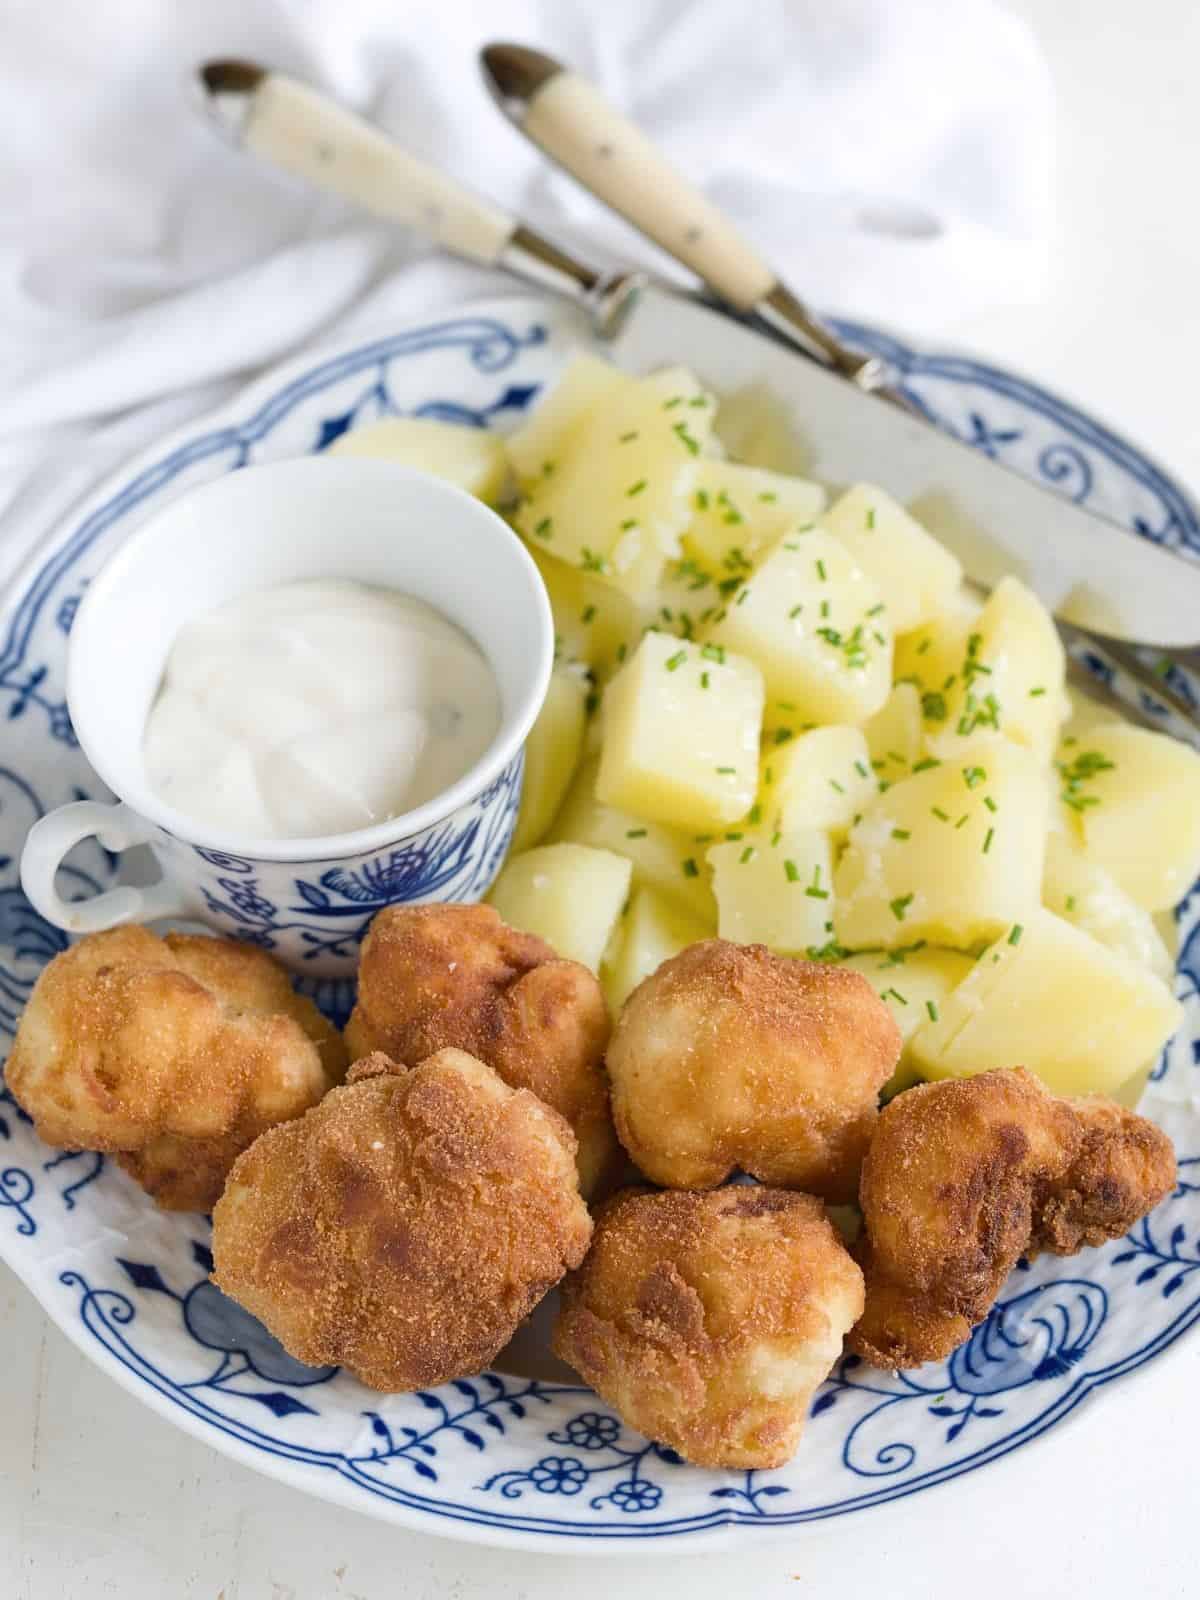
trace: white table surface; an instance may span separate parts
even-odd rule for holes
[[[1097,1600],[1159,1600],[1196,1593],[1194,1435],[1200,1431],[1200,1339],[1193,1339],[1115,1389],[1106,1391],[1047,1439],[967,1478],[901,1504],[799,1531],[789,1542],[726,1556],[584,1559],[499,1552],[406,1533],[303,1497],[226,1460],[171,1428],[91,1367],[47,1321],[26,1291],[0,1266],[0,1600],[194,1600],[422,1600],[426,1597],[599,1600],[615,1588],[628,1600],[686,1588],[693,1598],[797,1595],[992,1600],[1082,1592]],[[1041,35],[1056,77],[1060,107],[1059,234],[1055,283],[1043,307],[998,309],[959,332],[961,341],[1058,385],[1148,444],[1195,488],[1200,488],[1200,318],[1195,309],[1200,243],[1195,184],[1198,140],[1194,75],[1200,52],[1200,10],[1187,0],[1017,0]]]

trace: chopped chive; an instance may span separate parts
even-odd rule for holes
[[[893,826],[891,837],[895,840],[905,841],[911,838],[911,831]]]
[[[938,1008],[935,1002],[931,1000],[926,1000],[926,1009],[930,1020],[937,1023],[939,1015]]]
[[[665,665],[667,671],[674,671],[687,660],[687,653],[683,650],[679,650],[666,660]]]
[[[935,758],[927,757],[913,766],[912,771],[914,775],[924,771],[939,767],[942,763]]]
[[[1065,905],[1068,912],[1073,912],[1076,908],[1076,895],[1070,895],[1066,897]]]
[[[702,647],[701,654],[704,659],[724,664],[725,658],[725,652],[724,647],[712,644],[706,644]]]
[[[887,990],[883,991],[885,997],[889,995],[902,1005],[908,1006],[908,1000],[897,990],[893,987],[889,987]]]
[[[830,614],[830,603],[826,600],[822,600],[820,607],[820,614],[823,619],[827,619]]]
[[[645,837],[647,834],[647,829],[643,828],[634,828],[626,831],[626,837],[631,839]]]
[[[634,518],[626,518],[620,524],[620,531],[628,531],[638,526],[638,521]]]
[[[984,804],[989,811],[994,814],[998,811],[998,806],[994,799],[989,795],[984,795]]]
[[[902,922],[905,918],[906,913],[914,898],[914,894],[910,892],[906,895],[892,899],[889,904],[892,913],[896,920]]]
[[[698,455],[700,450],[699,441],[692,435],[685,422],[681,422],[673,425],[673,431],[690,455]]]
[[[623,641],[618,647],[615,654],[617,662],[624,662],[627,652],[627,646]]]
[[[776,848],[782,838],[782,834],[780,830],[776,829],[772,834],[771,843],[771,848]]]
[[[1015,946],[1019,943],[1023,933],[1023,925],[1018,923],[1013,925],[1007,940],[1009,945]]]
[[[546,517],[540,520],[535,526],[534,531],[535,535],[541,537],[549,539],[552,535],[552,518]]]
[[[1037,697],[1045,695],[1047,691],[1044,686],[1038,686],[1030,689],[1029,694],[1030,697]]]
[[[865,614],[870,618],[883,613],[886,609],[885,605],[881,602],[869,609]]]
[[[740,606],[748,597],[750,593],[750,591],[748,587],[742,589],[737,598],[735,604]]]
[[[684,860],[682,864],[683,873],[685,877],[693,878],[699,876],[699,870],[694,858],[689,857]]]
[[[932,814],[941,821],[946,822],[950,821],[948,813],[934,805],[931,809]]]
[[[542,475],[546,477],[552,476],[556,468],[556,462],[552,460],[548,460],[542,463]]]
[[[868,769],[861,760],[855,760],[854,765],[855,770],[861,777],[866,778],[870,776]]]
[[[959,830],[966,825],[969,819],[968,814],[964,813],[960,817],[955,824],[956,831]]]
[[[739,830],[725,832],[724,837],[727,842],[736,842],[744,838],[744,833]]]
[[[818,559],[815,563],[817,574],[821,581],[827,581],[827,573],[823,559]]]
[[[844,794],[846,789],[836,780],[831,777],[828,781],[830,786],[839,794]]]
[[[894,751],[885,752],[888,759],[898,764],[905,765],[905,758],[900,754]]]
[[[585,624],[589,624],[594,620],[596,613],[596,606],[589,604],[581,614],[581,621]]]
[[[792,729],[787,727],[782,727],[775,730],[774,737],[774,741],[776,745],[780,745],[789,741],[794,737]]]
[[[803,604],[797,604],[791,608],[788,614],[789,620],[793,620],[801,614],[803,610]]]
[[[707,690],[710,686],[710,673],[705,669],[700,676],[700,685],[702,689]]]
[[[799,881],[800,877],[799,871],[794,860],[789,858],[784,860],[784,868],[787,881],[793,883]]]
[[[866,516],[866,527],[870,530],[874,530],[876,523],[876,512],[873,507],[867,509]]]
[[[647,487],[647,480],[643,478],[627,488],[626,493],[626,497],[633,497],[641,493]]]
[[[753,858],[756,853],[754,846],[746,846],[739,856],[739,864],[748,864]]]
[[[915,654],[920,655],[926,654],[931,647],[932,641],[930,637],[925,637],[917,648]]]
[[[638,438],[639,434],[637,430],[632,430],[619,436],[618,442],[623,443],[630,442]]]
[[[988,854],[994,837],[994,828],[989,827],[984,840],[981,853]]]
[[[753,825],[757,825],[761,820],[761,805],[756,803],[751,809],[747,818],[748,822]]]
[[[972,766],[963,769],[963,778],[968,789],[973,789],[980,783],[986,781],[987,773],[985,769],[979,766]]]
[[[683,403],[685,397],[682,395],[674,395],[664,402],[662,409],[669,410],[676,408]]]
[[[759,493],[757,498],[760,502],[771,504],[776,503],[778,498],[777,493],[768,491]]]
[[[736,767],[732,766],[717,766],[715,770],[719,775],[736,774]]]
[[[710,502],[708,492],[703,489],[698,489],[695,493],[694,498],[697,509],[702,510],[708,510]]]

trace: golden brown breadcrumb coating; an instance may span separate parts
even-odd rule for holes
[[[232,1162],[264,1129],[308,1110],[344,1072],[345,1052],[340,1038],[311,1002],[296,995],[283,969],[262,949],[216,938],[172,933],[163,938],[132,924],[86,937],[51,961],[39,977],[22,1017],[6,1068],[6,1085],[33,1119],[39,1136],[56,1147],[114,1152],[118,1161],[165,1209],[207,1211],[216,1202]]]
[[[841,1353],[843,1337],[863,1307],[862,1276],[817,1199],[807,1194],[738,1184],[707,1193],[624,1191],[601,1207],[592,1244],[582,1268],[565,1281],[552,1346],[630,1425],[702,1467],[781,1467],[797,1449],[813,1394]]]
[[[908,1368],[947,1357],[987,1315],[1019,1257],[1045,1250],[1063,1254],[1119,1236],[1166,1195],[1175,1182],[1175,1158],[1168,1137],[1145,1119],[1110,1102],[1056,1097],[1022,1068],[1013,1068],[914,1087],[896,1097],[882,1112],[863,1167],[861,1190],[865,1237],[861,1252],[867,1287],[865,1313],[850,1335],[850,1347],[876,1367]]]
[[[263,1322],[298,1361],[343,1366],[371,1388],[395,1392],[414,1390],[478,1372],[490,1362],[541,1298],[586,1252],[592,1226],[577,1186],[574,1137],[565,1121],[528,1091],[510,1089],[490,1068],[463,1052],[447,1048],[409,1070],[376,1053],[352,1067],[348,1079],[302,1119],[271,1129],[238,1159],[213,1216],[214,1282]]]
[[[490,905],[441,905],[388,907],[375,917],[361,950],[357,1004],[345,1033],[353,1057],[380,1050],[396,1062],[412,1065],[444,1047],[465,1050],[490,1066],[512,1087],[529,1089],[568,1120],[579,1142],[580,1183],[588,1196],[618,1159],[602,1062],[611,1024],[598,979],[580,963],[561,960],[543,940],[508,927]]]
[[[628,998],[613,1034],[607,1060],[617,1134],[639,1169],[656,1183],[675,1188],[713,1188],[738,1167],[767,1183],[803,1189],[837,1202],[855,1198],[860,1167],[876,1117],[879,1090],[893,1070],[902,1048],[897,1026],[867,980],[851,970],[772,955],[766,947],[713,939],[695,944],[661,965]]]

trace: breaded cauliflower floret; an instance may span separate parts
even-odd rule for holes
[[[566,1118],[579,1140],[580,1185],[586,1196],[613,1170],[618,1153],[610,1116],[603,1058],[611,1027],[607,1007],[596,977],[579,963],[558,959],[552,948],[538,937],[510,928],[489,905],[390,906],[375,917],[361,950],[357,1004],[345,1034],[354,1057],[380,1050],[398,1063],[411,1065],[446,1047],[464,1050],[491,1066],[510,1087],[528,1089]]]
[[[1058,1098],[1024,1069],[1014,1068],[918,1086],[898,1095],[882,1112],[863,1168],[861,1198],[865,1232],[860,1253],[867,1284],[865,1312],[849,1337],[852,1350],[883,1369],[908,1368],[949,1356],[986,1317],[1019,1257],[1045,1251],[1061,1255],[1120,1236],[1167,1194],[1176,1182],[1175,1157],[1168,1137],[1146,1119],[1107,1101]]]
[[[144,928],[131,925],[88,936],[50,962],[37,981],[19,1025],[5,1072],[7,1085],[46,1142],[62,1148],[107,1151],[167,1210],[211,1210],[236,1157],[267,1127],[304,1113],[345,1071],[342,1040],[311,1003],[294,993],[283,969],[264,951],[231,941],[172,933],[161,939]]]
[[[586,1262],[565,1282],[553,1346],[629,1424],[701,1467],[778,1468],[794,1455],[814,1393],[841,1353],[843,1337],[863,1308],[862,1276],[817,1199],[810,1195],[739,1184],[708,1193],[622,1191],[601,1209]]]
[[[352,1066],[346,1085],[334,1090],[303,1118],[268,1131],[237,1161],[213,1217],[214,1282],[263,1322],[296,1360],[343,1366],[371,1388],[392,1392],[416,1390],[477,1373],[488,1365],[540,1299],[585,1254],[592,1227],[577,1186],[574,1137],[565,1121],[528,1091],[511,1089],[488,1067],[462,1051],[446,1049],[408,1070],[377,1053]]]
[[[714,939],[694,944],[663,964],[628,997],[607,1052],[614,1117],[620,1139],[638,1168],[655,1183],[676,1188],[712,1188],[739,1167],[766,1183],[802,1189],[836,1202],[855,1199],[861,1162],[876,1118],[879,1090],[896,1065],[901,1045],[897,1026],[867,980],[854,971],[772,955],[765,947]]]

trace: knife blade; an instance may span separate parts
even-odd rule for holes
[[[834,484],[876,479],[956,553],[972,580],[989,589],[1009,572],[1023,579],[1062,621],[1101,636],[1166,650],[1194,649],[1200,641],[1200,567],[1030,480],[959,439],[912,407],[892,406],[871,391],[883,381],[880,369],[845,359],[837,336],[794,295],[736,230],[585,80],[549,57],[521,46],[489,45],[481,54],[485,79],[507,118],[572,176],[693,271],[738,310],[756,315],[773,333],[787,331],[793,350],[773,341],[747,339],[745,330],[681,296],[649,288],[616,342],[623,364],[641,368],[678,362],[683,352],[717,391],[764,381],[786,405],[808,450],[812,475]],[[798,333],[816,329],[810,350]]]

